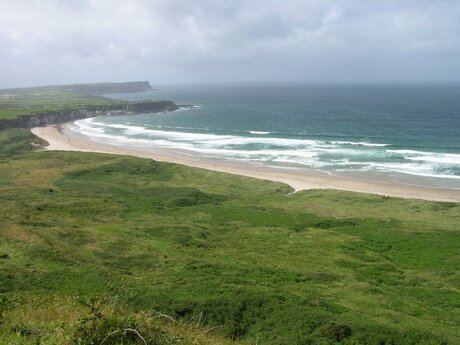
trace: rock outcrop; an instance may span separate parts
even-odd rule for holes
[[[151,113],[155,113],[175,110],[181,107],[170,101],[146,101],[144,102],[135,102],[117,103],[101,105],[91,105],[78,109],[73,109],[51,110],[36,114],[27,114],[21,115],[13,119],[0,120],[0,129],[13,128],[30,128],[62,123],[101,115],[117,115],[128,114]]]

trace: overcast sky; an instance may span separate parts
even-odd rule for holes
[[[152,84],[242,81],[350,81],[411,80],[460,80],[460,0],[204,0],[0,0],[0,87],[11,87],[76,82],[150,80]]]

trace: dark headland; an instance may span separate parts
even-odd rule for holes
[[[0,89],[0,129],[20,127],[29,128],[61,123],[94,116],[94,114],[108,114],[112,112],[132,114],[144,112],[159,112],[176,110],[180,107],[171,101],[145,101],[131,102],[112,99],[103,95],[119,93],[130,93],[154,91],[148,81],[136,81],[135,82],[113,83],[78,84],[47,86],[42,86],[26,88]]]
[[[75,93],[81,96],[98,96],[119,93],[124,93],[145,92],[154,90],[148,81],[135,81],[131,82],[118,82],[87,83],[62,85],[40,86],[21,88],[0,89],[0,95],[11,94],[15,95],[16,94],[44,94],[52,92],[69,93]]]

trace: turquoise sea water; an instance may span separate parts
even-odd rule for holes
[[[161,147],[187,150],[189,154],[229,160],[235,160],[280,167],[318,169],[328,173],[358,177],[366,175],[374,178],[435,187],[460,188],[460,85],[416,85],[412,84],[384,85],[322,85],[318,86],[295,84],[208,84],[204,85],[184,85],[160,87],[160,91],[135,94],[114,95],[110,97],[134,100],[149,99],[165,99],[174,101],[179,104],[193,104],[196,108],[166,113],[103,117],[77,121],[71,128],[99,141],[120,145],[128,145],[150,149]]]

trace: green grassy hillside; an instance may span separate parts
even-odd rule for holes
[[[25,130],[0,131],[0,343],[11,344],[92,344],[143,344],[136,331],[152,344],[222,344],[233,341],[246,344],[460,344],[460,204],[409,200],[337,191],[307,191],[291,195],[286,185],[141,159],[101,154],[33,151],[41,142]],[[178,324],[158,312],[174,318]]]
[[[104,97],[101,95],[113,93],[119,93],[140,92],[153,90],[148,82],[128,82],[126,83],[105,83],[79,84],[44,86],[26,88],[4,89],[0,89],[0,120],[11,120],[23,115],[40,114],[48,112],[53,112],[72,109],[84,109],[88,107],[125,104],[125,102]]]
[[[38,88],[10,89],[0,90],[0,120],[9,119],[13,119],[22,115],[33,114],[37,114],[49,111],[57,111],[65,109],[77,109],[84,108],[88,106],[112,104],[117,102],[117,101],[101,97],[94,97],[87,94],[78,93],[74,90],[64,90],[58,87],[36,87]]]

